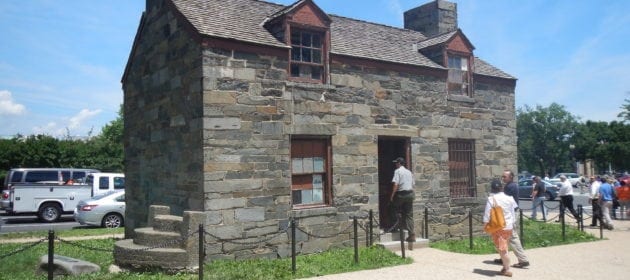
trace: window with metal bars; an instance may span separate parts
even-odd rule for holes
[[[476,197],[475,175],[474,162],[475,162],[474,155],[474,140],[462,139],[449,139],[448,142],[449,162],[448,162],[450,178],[450,192],[451,198],[455,198]]]

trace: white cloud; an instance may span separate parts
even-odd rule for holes
[[[92,111],[87,109],[83,109],[77,114],[69,119],[69,123],[67,127],[70,129],[74,129],[80,127],[81,124],[87,120],[101,113],[103,111],[100,109],[94,110]]]
[[[13,100],[11,92],[4,90],[0,90],[0,115],[19,115],[23,114],[26,110],[25,106],[21,104],[15,103],[15,101]]]
[[[86,135],[87,131],[91,131],[91,127],[87,128],[83,127],[84,123],[91,119],[102,112],[102,109],[91,110],[87,109],[83,109],[73,116],[68,118],[64,118],[67,122],[63,123],[59,123],[54,121],[50,122],[43,126],[35,126],[32,130],[33,134],[41,134],[50,135],[55,137],[68,136]]]

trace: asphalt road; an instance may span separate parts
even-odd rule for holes
[[[75,222],[72,215],[63,215],[58,222],[52,223],[44,223],[39,221],[36,216],[17,216],[7,215],[4,211],[0,211],[0,234],[12,232],[26,232],[35,231],[60,230],[73,229],[71,228],[83,227],[79,223]]]

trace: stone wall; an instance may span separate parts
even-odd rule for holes
[[[445,92],[445,81],[439,77],[414,75],[352,65],[331,64],[330,85],[288,82],[285,70],[287,62],[284,58],[224,49],[208,48],[203,50],[204,64],[204,189],[209,230],[220,238],[249,240],[261,234],[276,232],[285,227],[290,217],[300,218],[300,225],[320,235],[328,235],[346,228],[352,215],[378,209],[378,135],[411,137],[413,170],[416,175],[418,198],[415,204],[416,220],[420,220],[425,205],[438,209],[437,213],[445,221],[454,215],[466,215],[470,206],[478,213],[482,209],[486,191],[485,184],[505,169],[516,167],[516,153],[513,87],[478,84],[473,98],[460,96],[448,97]],[[319,209],[291,210],[290,199],[289,135],[332,135],[333,157],[333,206]],[[449,198],[448,138],[474,139],[476,147],[478,198],[453,200]],[[280,240],[263,250],[256,246],[217,246],[207,253],[214,257],[238,258],[286,255],[286,240]],[[348,234],[324,240],[310,239],[303,234],[297,237],[306,253],[343,245],[349,238]],[[465,234],[466,228],[436,228],[431,231],[438,236]],[[319,102],[322,92],[326,92],[326,102]]]
[[[201,73],[200,47],[182,27],[183,23],[177,19],[175,15],[156,9],[151,9],[144,15],[123,82],[124,86],[124,98],[125,168],[127,191],[126,234],[128,238],[133,237],[133,228],[146,226],[148,207],[152,204],[169,205],[175,215],[181,215],[184,210],[204,210],[203,189],[202,114]]]

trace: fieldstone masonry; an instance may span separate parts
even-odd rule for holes
[[[516,169],[516,144],[514,98],[514,84],[479,78],[475,81],[473,97],[447,95],[445,87],[445,75],[418,74],[333,61],[330,65],[329,84],[300,83],[288,80],[288,57],[215,44],[213,38],[201,38],[192,32],[182,16],[164,8],[147,7],[125,75],[124,86],[126,175],[128,188],[126,235],[131,238],[138,234],[134,230],[151,222],[149,204],[168,205],[175,216],[183,213],[183,209],[204,212],[206,231],[222,239],[234,239],[254,242],[263,236],[281,231],[292,217],[298,219],[302,227],[321,236],[338,232],[352,223],[349,217],[379,208],[378,139],[382,136],[409,137],[411,144],[412,171],[416,177],[416,201],[414,205],[417,233],[421,232],[421,214],[425,206],[431,207],[442,221],[465,215],[470,207],[476,213],[483,211],[487,183],[505,169]],[[332,137],[333,202],[329,207],[294,210],[291,204],[290,135],[327,135]],[[473,139],[475,147],[477,198],[452,199],[449,193],[448,138]],[[263,244],[239,245],[230,243],[206,245],[207,258],[286,257],[290,247],[286,238],[277,238]],[[298,234],[302,254],[351,244],[349,233],[321,240]],[[433,237],[467,235],[465,228],[436,226],[429,231]],[[319,101],[325,92],[325,102]]]

